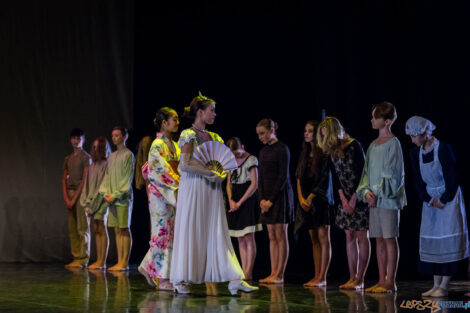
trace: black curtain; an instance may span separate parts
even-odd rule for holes
[[[200,1],[185,5],[173,2],[139,3],[136,7],[136,97],[135,120],[139,122],[136,132],[141,136],[152,133],[151,118],[158,107],[169,105],[180,112],[199,91],[217,101],[217,117],[212,129],[226,139],[232,136],[239,136],[255,156],[261,147],[255,132],[256,123],[262,118],[271,117],[279,123],[279,136],[291,149],[291,170],[296,166],[305,122],[310,119],[321,119],[321,109],[341,120],[349,134],[359,140],[365,150],[377,134],[370,126],[371,106],[381,101],[389,101],[396,105],[399,117],[392,129],[401,141],[406,161],[406,183],[408,203],[401,216],[401,259],[398,274],[401,278],[416,275],[418,256],[418,242],[421,205],[417,198],[408,162],[408,153],[411,147],[410,140],[403,132],[406,119],[416,114],[429,118],[437,125],[436,136],[452,145],[456,153],[465,197],[469,197],[467,177],[470,168],[466,159],[469,149],[466,143],[467,117],[464,111],[470,100],[468,91],[470,50],[466,39],[470,25],[468,4],[438,1],[283,1],[242,1],[233,2]],[[305,235],[299,243],[291,242],[291,252],[287,269],[287,275],[314,276],[309,239]],[[329,275],[343,279],[347,276],[344,234],[332,228],[333,257]],[[255,273],[269,273],[269,248],[266,234],[259,234]],[[375,253],[373,249],[369,274],[376,272]]]
[[[51,0],[44,1],[20,0],[4,2],[0,5],[0,45],[1,49],[0,70],[0,132],[3,136],[0,169],[0,262],[29,262],[64,261],[70,257],[67,229],[67,215],[61,194],[62,165],[64,157],[73,151],[69,139],[69,131],[78,126],[86,131],[85,150],[89,151],[94,138],[105,135],[109,140],[112,127],[118,125],[133,128],[134,6],[133,1],[127,0],[112,1],[98,0],[65,1]]]

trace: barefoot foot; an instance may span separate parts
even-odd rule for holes
[[[97,261],[92,264],[88,266],[88,269],[102,269],[106,268],[106,265],[104,264],[105,263],[100,261],[100,262]]]
[[[265,283],[269,280],[273,278],[272,277],[274,276],[270,275],[267,277],[259,280],[260,283]]]
[[[364,289],[364,285],[363,281],[360,281],[356,279],[354,279],[351,283],[346,289],[355,290],[360,290]]]
[[[117,264],[107,270],[110,271],[126,271],[128,270],[128,266],[126,265]]]
[[[317,279],[315,276],[314,278],[313,278],[309,281],[303,284],[304,287],[313,287]]]
[[[349,279],[347,282],[339,286],[339,289],[349,289],[346,287],[349,287],[353,281],[355,279]]]
[[[376,288],[379,287],[379,284],[376,284],[372,286],[366,289],[365,288],[365,292],[369,293],[373,293]]]

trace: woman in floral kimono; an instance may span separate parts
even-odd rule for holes
[[[149,208],[151,220],[151,233],[150,248],[139,267],[139,272],[144,275],[151,286],[157,287],[161,290],[173,290],[173,286],[169,281],[171,258],[172,254],[174,221],[175,217],[176,197],[180,177],[178,171],[178,166],[180,154],[180,150],[175,142],[171,140],[172,134],[177,132],[179,123],[177,113],[172,108],[164,107],[158,111],[154,120],[154,124],[159,131],[150,149],[148,164],[142,168],[144,176],[148,177],[149,183],[148,187],[149,201]]]

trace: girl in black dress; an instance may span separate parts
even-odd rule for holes
[[[284,281],[284,274],[289,252],[287,225],[293,221],[293,192],[289,172],[290,153],[288,147],[283,143],[278,140],[276,135],[277,123],[270,119],[263,119],[257,125],[256,130],[259,140],[266,146],[261,149],[259,157],[259,184],[258,188],[261,208],[260,223],[267,224],[270,243],[271,274],[267,277],[259,281],[266,283],[282,284]]]
[[[308,230],[313,246],[313,255],[315,271],[315,277],[303,285],[307,287],[321,287],[326,286],[326,276],[329,266],[331,258],[330,233],[329,211],[332,200],[330,178],[330,173],[328,159],[318,146],[315,134],[318,128],[319,122],[315,121],[308,121],[305,126],[304,131],[304,137],[301,154],[299,160],[296,172],[297,182],[297,191],[299,202],[296,215],[295,231],[304,227]]]
[[[370,257],[369,224],[369,209],[367,203],[363,202],[357,198],[356,190],[360,180],[365,161],[365,157],[364,152],[360,143],[346,134],[339,120],[333,117],[326,117],[320,124],[317,133],[317,141],[320,148],[329,156],[333,181],[333,193],[335,197],[336,209],[335,220],[337,226],[345,231],[346,239],[346,246],[350,276],[349,280],[344,284],[340,285],[339,288],[344,289],[354,289],[356,290],[364,288],[364,276],[368,266]]]
[[[238,165],[238,169],[229,173],[227,180],[227,193],[229,201],[229,209],[227,213],[227,218],[230,236],[238,239],[240,255],[242,267],[246,280],[252,280],[252,274],[256,253],[255,232],[262,230],[262,226],[258,221],[260,212],[257,192],[258,184],[258,162],[257,158],[246,151],[238,137],[232,137],[225,143],[234,153]]]

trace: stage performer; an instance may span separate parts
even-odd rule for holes
[[[139,143],[137,155],[136,155],[135,182],[136,189],[140,190],[145,187],[148,198],[148,187],[149,183],[148,178],[143,170],[147,168],[148,164],[148,159],[150,150],[153,140],[151,136],[144,136]]]
[[[82,190],[85,183],[90,163],[90,155],[83,150],[83,145],[85,141],[85,133],[80,129],[76,128],[71,131],[70,136],[70,141],[74,152],[66,157],[63,164],[62,192],[65,204],[68,214],[68,231],[73,259],[73,261],[64,267],[75,267],[82,268],[86,267],[89,261],[90,245],[90,238],[89,219],[85,212],[85,208],[81,206],[79,201]]]
[[[259,193],[261,212],[259,222],[267,225],[270,243],[271,272],[269,276],[259,281],[263,283],[283,284],[285,270],[289,254],[288,229],[288,224],[294,221],[294,208],[293,191],[290,179],[290,173],[289,169],[290,159],[290,152],[288,147],[277,138],[276,131],[278,127],[277,123],[270,119],[263,119],[256,125],[256,130],[259,140],[265,145],[261,150],[259,156]]]
[[[468,257],[468,233],[465,206],[462,192],[459,185],[459,178],[455,157],[451,146],[439,140],[432,135],[435,125],[430,121],[420,116],[413,116],[407,121],[405,131],[411,137],[411,141],[417,146],[410,151],[411,164],[416,188],[420,199],[423,203],[420,232],[420,272],[426,275],[434,275],[434,284],[433,288],[423,293],[422,296],[437,297],[442,297],[448,294],[447,286],[452,276],[457,273],[460,261]]]
[[[256,253],[255,232],[262,230],[262,226],[258,221],[260,212],[257,189],[258,187],[258,161],[256,157],[248,153],[238,137],[231,137],[226,143],[235,155],[239,169],[229,172],[227,180],[227,193],[229,201],[229,209],[227,213],[227,219],[231,237],[236,237],[238,241],[241,261],[243,271],[246,280],[252,280],[252,274]]]
[[[87,267],[90,269],[102,269],[106,268],[106,262],[109,244],[109,239],[106,225],[107,219],[108,203],[104,200],[103,196],[99,193],[99,189],[105,175],[107,164],[107,159],[111,151],[108,141],[103,137],[98,137],[93,143],[91,151],[92,164],[89,169],[86,181],[80,197],[80,203],[85,209],[87,215],[93,218],[93,229],[95,236],[97,258],[95,262]]]
[[[311,120],[307,122],[304,128],[302,147],[296,171],[297,185],[297,192],[299,203],[296,212],[296,219],[294,232],[304,228],[308,230],[312,244],[315,275],[310,281],[304,284],[305,287],[322,287],[326,286],[326,278],[331,258],[330,231],[330,217],[329,215],[330,207],[333,203],[333,199],[328,158],[318,146],[316,137],[316,133],[318,129],[319,122]]]
[[[317,133],[317,141],[320,148],[329,156],[331,166],[331,171],[333,178],[333,195],[335,199],[336,207],[335,222],[337,226],[345,231],[346,241],[346,248],[350,277],[347,282],[339,286],[340,289],[354,289],[358,290],[364,288],[364,276],[368,266],[370,255],[370,243],[368,235],[369,223],[369,210],[367,204],[357,198],[356,189],[359,183],[364,164],[365,157],[361,144],[355,139],[350,137],[345,131],[339,120],[334,117],[326,117],[320,124]]]
[[[404,161],[400,143],[396,136],[391,132],[391,127],[398,116],[394,105],[388,102],[382,102],[373,107],[371,120],[372,128],[379,131],[378,138],[371,143],[366,154],[366,159],[359,185],[357,189],[358,198],[368,203],[370,211],[369,216],[369,232],[371,238],[376,238],[376,252],[379,274],[379,280],[377,284],[367,289],[366,292],[381,293],[396,291],[396,275],[399,259],[399,247],[398,243],[400,212],[406,204]]]
[[[154,121],[155,126],[158,131],[157,135],[150,148],[147,167],[145,175],[149,182],[148,188],[149,194],[149,206],[151,225],[151,233],[150,248],[141,263],[138,269],[146,278],[149,284],[154,287],[158,284],[158,290],[174,290],[173,286],[169,281],[172,252],[176,201],[180,177],[178,170],[178,166],[180,154],[180,150],[173,138],[178,130],[179,120],[176,111],[168,107],[163,107],[157,111]]]
[[[118,149],[110,155],[108,159],[108,164],[103,182],[100,187],[100,192],[109,206],[108,223],[108,227],[113,227],[115,232],[118,261],[115,265],[108,269],[110,271],[123,271],[128,269],[128,265],[129,257],[132,245],[132,237],[130,227],[133,203],[133,195],[132,184],[134,173],[134,164],[135,162],[133,153],[126,147],[126,141],[128,137],[127,129],[116,125],[112,131],[112,140]]]
[[[225,204],[222,189],[222,182],[226,178],[226,174],[209,170],[195,162],[192,158],[193,151],[203,143],[209,141],[218,141],[224,143],[220,136],[206,130],[206,125],[213,125],[215,118],[215,101],[204,96],[200,95],[192,99],[190,106],[185,109],[185,116],[192,118],[194,122],[191,128],[184,130],[181,134],[178,144],[181,149],[181,155],[179,167],[181,175],[176,212],[173,252],[171,263],[170,280],[178,293],[190,293],[185,284],[189,283],[218,282],[230,281],[228,288],[232,294],[236,294],[238,290],[249,292],[259,289],[249,285],[243,280],[244,276],[233,249],[228,229],[225,210]]]

